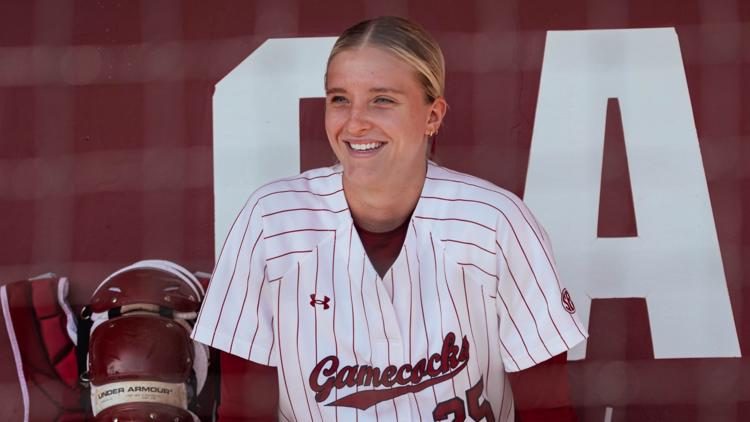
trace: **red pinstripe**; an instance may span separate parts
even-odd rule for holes
[[[336,175],[342,174],[342,171],[336,171],[338,172],[333,172],[329,174],[314,177],[310,177],[299,175],[291,177],[279,179],[269,182],[257,189],[257,191],[275,184],[286,182],[291,182],[299,180],[306,180],[308,181],[313,180],[330,177]]]
[[[277,211],[263,215],[261,217],[265,218],[285,213],[292,212],[302,211],[313,212],[329,212],[335,214],[350,210],[346,208],[339,210],[334,210],[322,208],[294,208],[292,209],[286,209]]]
[[[520,366],[515,359],[512,354],[502,341],[501,339],[500,342],[502,347],[511,358],[516,366],[516,368],[520,370]]]
[[[298,229],[286,231],[278,233],[264,237],[264,240],[288,234],[303,232],[335,232],[335,230],[331,229],[306,228],[304,229]]]
[[[379,291],[377,283],[377,275],[374,282],[374,284],[377,298],[380,311],[381,320],[383,329],[384,337],[387,343],[387,354],[389,365],[391,360],[390,357],[390,343],[387,332],[384,319]]]
[[[339,172],[334,172],[327,175],[318,176],[310,178],[305,176],[295,176],[293,177],[274,180],[260,186],[256,191],[256,193],[266,188],[276,184],[287,182],[291,182],[299,180],[313,180],[321,178],[326,178],[334,175],[343,174],[340,170]]]
[[[411,274],[410,264],[409,262],[408,251],[405,246],[402,249],[404,250],[407,267],[407,272],[410,288],[410,296],[409,301],[410,305],[409,316],[409,358],[413,360],[412,349],[412,336],[413,314],[413,286]]]
[[[409,302],[410,306],[409,313],[409,359],[413,361],[412,348],[412,337],[413,315],[413,285],[412,281],[410,265],[409,260],[408,250],[404,245],[403,250],[405,254],[407,268],[407,272],[409,281],[410,289],[409,288],[410,293]],[[422,420],[421,412],[419,408],[419,402],[416,398],[416,394],[412,393],[415,399],[417,411],[419,416],[419,420]]]
[[[237,322],[233,331],[232,337],[229,350],[232,350],[237,330],[242,317],[250,288],[250,277],[252,273],[252,268],[254,252],[260,238],[263,232],[261,231],[253,246],[250,256],[250,267],[248,271],[245,287],[245,291],[243,300]],[[225,292],[225,296],[222,302],[222,310],[229,290],[229,286]],[[217,324],[214,329],[214,336],[216,332],[216,328],[221,317],[221,310],[217,319]],[[259,294],[259,298],[263,288],[263,279],[261,282]]]
[[[395,297],[396,293],[395,288],[395,281],[393,275],[393,269],[391,266],[390,270],[391,274],[391,301],[394,302],[395,302],[396,298]]]
[[[282,324],[281,317],[280,307],[281,297],[281,290],[277,296],[277,313],[279,320],[277,324],[277,336],[279,339],[279,345],[278,349],[279,353],[279,361],[282,371],[282,375],[284,382],[285,387],[288,401],[293,413],[294,420],[297,420],[296,412],[294,411],[294,407],[288,387],[288,383],[286,378],[284,361],[283,360],[283,348],[281,342],[281,337],[280,328]],[[283,286],[280,286],[280,291]]]
[[[392,267],[389,271],[391,276],[392,288],[393,289],[395,285],[394,281],[395,279],[393,269]],[[392,294],[393,296],[391,301],[394,302],[395,300],[395,292],[396,291],[392,290]]]
[[[364,318],[367,327],[368,335],[368,342],[370,346],[369,349],[372,350],[372,337],[371,339],[372,332],[369,325],[369,321],[367,317],[367,314],[364,297],[364,280],[366,257],[366,255],[363,251],[362,270],[360,285],[360,294],[363,308]]]
[[[434,271],[435,287],[438,298],[438,302],[440,313],[442,313],[442,303],[441,296],[439,291],[438,280],[437,261],[435,247],[431,231],[430,234],[430,240],[432,248],[434,263]],[[441,331],[441,338],[445,338],[445,336],[442,318],[438,316],[439,321],[440,319]],[[454,395],[456,397],[455,382],[454,378],[451,378],[451,382]]]
[[[362,282],[363,284],[366,263],[367,261],[367,257],[365,252],[363,252],[362,275]],[[366,315],[365,314],[365,319],[367,323],[368,329],[368,335],[370,336],[368,339],[370,346],[370,350],[372,350],[372,339],[371,337],[372,333],[370,330]],[[379,421],[378,404],[376,404],[375,407],[376,421]],[[364,289],[362,285],[361,293],[362,293],[363,310],[365,305],[364,300],[363,291]],[[377,286],[375,286],[376,290],[377,292]]]
[[[259,201],[265,198],[275,195],[289,193],[305,193],[320,197],[325,197],[334,195],[338,193],[343,192],[343,188],[332,192],[326,193],[319,193],[308,190],[301,190],[287,189],[289,190],[284,190],[272,192],[259,197]]]
[[[442,218],[423,216],[414,216],[414,218],[426,220],[443,221],[455,221],[467,223],[476,225],[484,228],[495,233],[494,229],[483,224],[475,221],[465,219],[457,218]]]
[[[316,305],[314,308],[314,333],[315,337],[314,341],[315,345],[315,350],[316,362],[319,361],[318,354],[318,325],[317,318],[318,308]],[[314,292],[317,296],[318,281],[319,263],[319,247],[316,246],[316,262],[315,279]],[[316,407],[320,416],[321,420],[324,420],[320,407],[320,403],[316,402]]]
[[[318,348],[318,328],[317,315],[318,311],[317,306],[314,309],[314,317],[315,349],[316,362],[319,361]],[[318,287],[319,260],[319,249],[320,248],[316,247],[316,266],[315,275],[314,294],[317,295]]]
[[[424,311],[423,298],[422,292],[421,277],[421,262],[419,258],[419,252],[416,255],[417,262],[418,276],[418,280],[420,295],[419,294],[422,318],[427,345],[427,350],[429,351],[430,342],[427,328],[426,323],[426,319]],[[415,235],[415,245],[419,245],[416,233],[417,233],[415,224],[413,219],[412,221],[412,227],[414,231]],[[431,386],[432,391],[436,406],[438,402],[436,394],[435,386]]]
[[[450,287],[448,283],[447,273],[445,266],[445,255],[444,251],[442,257],[443,269],[443,273],[447,292],[448,291],[455,314],[457,320],[459,325],[460,334],[460,338],[463,339],[464,335],[463,327],[461,321]],[[471,381],[470,372],[470,368],[467,367],[466,371],[469,382],[469,385],[474,385]]]
[[[267,358],[267,365],[269,365],[270,367],[271,357],[272,351],[275,344],[275,336],[272,336],[272,341]],[[272,316],[271,322],[271,326],[273,326],[274,322],[274,318]]]
[[[472,338],[472,342],[474,346],[474,350],[478,349],[473,329],[471,318],[471,310],[469,306],[468,300],[468,296],[466,284],[465,272],[462,267],[462,279],[464,291],[465,304],[468,318],[470,331]],[[469,376],[469,381],[472,386],[471,379]],[[489,354],[488,357],[489,360]],[[489,345],[489,340],[488,343]],[[489,381],[488,384],[489,386]]]
[[[279,255],[266,259],[266,263],[267,262],[286,256],[291,254],[304,253],[308,253],[313,251],[311,250],[298,250],[296,251],[290,251],[283,254]],[[275,281],[281,278],[279,278],[272,280]]]
[[[271,365],[271,353],[273,350],[273,345],[276,344],[276,336],[272,336],[271,339],[271,347],[272,348],[268,349],[268,356],[266,359],[266,363],[267,365]],[[273,318],[271,318],[271,326],[273,326]]]
[[[331,283],[333,291],[332,294],[333,298],[333,332],[336,356],[340,355],[339,354],[338,342],[336,332],[336,311],[337,307],[335,283],[335,273],[336,251],[336,233],[333,229],[333,244],[331,270]],[[338,420],[338,407],[335,407],[335,416],[337,422]],[[335,399],[338,399],[338,389],[334,389]]]
[[[462,266],[462,267],[466,266],[470,266],[476,268],[485,274],[498,280],[498,276],[489,272],[476,264],[470,263],[457,262],[457,264]]]
[[[300,355],[299,333],[300,317],[299,299],[300,279],[300,265],[298,262],[297,265],[298,269],[297,274],[297,287],[296,308],[297,312],[296,325],[296,339],[297,355],[299,371],[300,378],[302,385],[305,385],[303,374],[303,367]],[[306,401],[311,421],[313,420],[308,394],[305,392],[304,396]]]
[[[391,271],[392,295],[392,301],[395,301],[396,290],[395,289],[395,278],[393,270],[393,268],[391,268],[390,273]],[[395,399],[393,399],[393,403],[396,414],[397,421],[399,419],[397,405],[396,407]],[[389,363],[390,365],[390,360]]]
[[[458,243],[470,246],[473,246],[485,252],[494,256],[496,254],[495,252],[482,247],[474,243],[470,242],[462,241],[454,239],[439,239],[443,242],[447,242]]]
[[[381,318],[383,329],[384,336],[386,340],[387,346],[387,353],[388,365],[391,365],[390,346],[390,342],[386,328],[383,311],[382,312],[382,307],[381,298],[379,294],[377,273],[373,285],[375,286],[376,294],[380,311]],[[396,416],[396,420],[398,421],[398,411],[395,403],[395,399],[391,399],[393,404]]]
[[[362,271],[360,285],[360,296],[362,303],[363,309],[364,319],[366,323],[368,334],[368,339],[369,349],[372,350],[372,337],[371,339],[372,332],[370,329],[369,322],[366,309],[364,297],[364,282],[365,266],[367,257],[365,252],[363,250],[362,263]],[[376,420],[380,419],[379,418],[377,410],[377,405],[375,405]]]
[[[256,326],[251,340],[247,358],[249,360],[255,343],[254,342],[258,332],[260,324],[260,319],[256,317]],[[260,300],[262,296],[262,293],[264,286],[267,274],[264,267],[263,278],[261,282],[261,287],[259,291],[258,298],[256,305],[256,315],[259,315],[259,310]],[[242,314],[242,310],[240,316],[240,318]],[[244,308],[244,301],[243,306]]]
[[[350,269],[351,255],[351,248],[353,233],[353,225],[351,225],[350,228],[349,240],[347,258],[347,274],[349,286],[350,299],[351,313],[352,335],[352,353],[354,357],[356,365],[359,365],[357,355],[355,349],[356,342],[354,308],[353,303],[354,301],[352,291],[352,282]],[[355,417],[358,422],[359,410],[355,409]],[[358,391],[358,385],[355,385],[355,391],[359,392]]]
[[[529,357],[535,364],[539,362],[535,361],[533,357],[531,356],[525,341],[522,334],[520,332],[507,306],[507,305],[501,295],[497,294],[503,304],[514,327],[520,338]]]
[[[524,303],[534,323],[535,328],[539,338],[548,354],[552,357],[552,355],[549,350],[540,333],[537,321],[534,314],[530,308],[523,293],[520,288],[514,275],[511,269],[507,258],[502,248],[498,243],[498,246],[504,259],[503,260],[510,276],[517,290],[521,296]],[[500,294],[498,285],[498,295]]]
[[[490,374],[490,369],[489,371],[492,355],[490,352],[490,343],[488,317],[486,306],[485,294],[484,291],[483,286],[480,286],[480,290],[482,301],[484,316],[484,320],[487,342],[487,354],[488,358],[487,361],[486,374]],[[488,389],[491,381],[491,378],[488,377]]]
[[[273,335],[272,338],[272,343],[270,349],[269,347],[269,351],[267,359],[267,363],[270,367],[271,357],[272,351],[275,344],[275,335]],[[271,316],[271,327],[273,327],[275,321],[275,317]],[[267,279],[267,273],[265,267],[264,268],[264,280]]]
[[[318,176],[312,177],[301,176],[290,178],[278,180],[276,182],[285,181],[290,182],[288,181],[305,180],[309,180],[307,181],[313,180],[330,177],[336,175],[342,174],[342,171],[337,171],[339,172],[335,172],[325,175]],[[268,185],[275,183],[273,182]]]

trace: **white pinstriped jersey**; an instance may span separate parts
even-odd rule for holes
[[[279,367],[279,420],[403,421],[453,418],[457,419],[513,421],[513,400],[505,373],[524,369],[569,349],[587,336],[569,296],[559,281],[546,235],[518,197],[488,182],[430,164],[422,193],[415,209],[400,254],[382,280],[367,257],[353,223],[342,188],[341,166],[317,169],[263,186],[252,195],[234,223],[221,253],[192,338],[262,364]]]

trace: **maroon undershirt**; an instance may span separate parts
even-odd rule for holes
[[[262,422],[275,420],[278,403],[278,388],[276,368],[257,364],[222,352],[221,367],[222,374],[221,403],[219,410],[219,422],[244,422],[253,421]],[[569,403],[567,372],[564,368],[566,360],[566,352],[520,373],[509,374],[516,405],[516,420],[523,422],[571,422],[577,420]],[[398,227],[385,233],[376,233],[365,230],[355,224],[363,246],[373,266],[382,279],[398,257],[406,236],[410,219],[408,218]],[[551,396],[555,397],[552,409],[542,404]]]
[[[364,229],[354,223],[357,230],[363,246],[373,266],[382,279],[390,268],[397,258],[405,240],[410,218],[407,218],[401,225],[391,231],[379,233],[371,232]]]

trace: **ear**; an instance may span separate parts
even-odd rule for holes
[[[447,112],[448,105],[444,97],[438,97],[430,106],[430,111],[428,116],[427,127],[427,132],[437,133],[441,126],[444,117]]]

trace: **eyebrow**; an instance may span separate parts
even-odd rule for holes
[[[387,93],[404,94],[404,92],[400,90],[394,88],[376,87],[378,88],[374,88],[370,89],[370,92],[381,93]]]
[[[404,95],[403,91],[393,88],[380,87],[370,88],[369,92],[376,93],[391,93]],[[336,87],[326,89],[326,95],[344,93],[348,92],[345,89]]]

